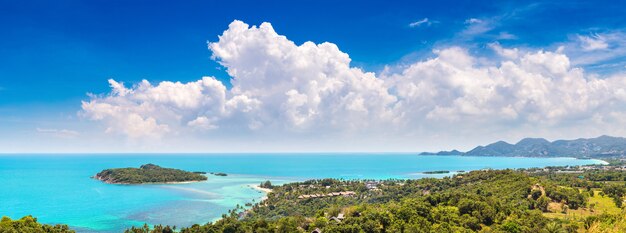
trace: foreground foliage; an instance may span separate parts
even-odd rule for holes
[[[0,233],[55,233],[74,233],[75,231],[69,229],[67,225],[54,225],[41,224],[37,222],[37,219],[31,216],[26,216],[18,220],[13,220],[8,217],[3,217],[0,221]]]

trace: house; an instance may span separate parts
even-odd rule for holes
[[[366,188],[370,190],[377,189],[378,183],[379,182],[371,181],[367,181],[365,184]]]
[[[343,192],[333,192],[325,194],[324,193],[307,195],[300,195],[296,198],[300,199],[317,198],[330,197],[341,196],[345,196],[350,197],[356,194],[354,191],[345,191]]]
[[[298,196],[298,199],[305,199],[310,198],[310,195],[302,195]]]
[[[315,229],[310,233],[322,233],[322,232],[319,228],[317,228]]]
[[[355,192],[351,191],[347,191],[345,192],[341,192],[340,191],[341,195],[346,196],[352,196],[356,194]]]
[[[334,217],[336,216],[331,217],[330,220],[333,220],[337,222],[337,223],[341,223],[345,218],[343,213],[339,213],[338,216]]]

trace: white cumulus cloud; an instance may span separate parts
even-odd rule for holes
[[[228,89],[219,81],[211,77],[205,77],[197,81],[185,83],[165,81],[154,85],[147,81],[131,86],[109,79],[112,90],[107,95],[93,96],[82,104],[82,115],[92,120],[103,122],[109,133],[126,135],[131,138],[158,138],[171,135],[238,132],[242,134],[273,134],[285,137],[309,135],[309,141],[319,137],[336,137],[348,142],[353,137],[389,138],[419,143],[420,139],[447,136],[460,138],[493,134],[521,136],[534,135],[542,129],[561,129],[573,123],[576,128],[559,132],[593,132],[604,130],[619,133],[611,124],[624,123],[621,116],[626,114],[626,78],[621,76],[601,77],[586,74],[583,69],[575,67],[563,51],[522,51],[516,48],[504,48],[496,43],[488,45],[500,56],[488,65],[462,47],[451,47],[435,50],[433,58],[415,62],[397,72],[379,75],[350,66],[351,58],[334,44],[306,42],[300,45],[277,33],[268,22],[256,27],[234,20],[217,41],[208,44],[214,59],[224,66],[231,77],[232,88]]]

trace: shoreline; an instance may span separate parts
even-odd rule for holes
[[[93,176],[89,178],[91,178],[102,182],[107,184],[122,185],[154,185],[173,184],[185,184],[201,182],[208,181],[206,180],[201,180],[187,181],[183,181],[163,182],[154,182],[134,183],[125,183],[119,182],[121,183],[107,181],[102,179],[96,175]]]
[[[249,184],[251,185],[247,185],[253,189],[263,192],[266,194],[270,193],[271,191],[272,193],[272,190],[267,188],[263,188],[259,186],[261,185],[253,184]]]
[[[268,194],[272,192],[272,190],[267,188],[263,188],[259,186],[261,185],[255,184],[250,184],[247,186],[255,190],[262,192],[264,194],[260,201],[261,202],[266,200],[267,198],[268,200]]]

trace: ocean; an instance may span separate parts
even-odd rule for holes
[[[43,223],[54,224],[59,223],[66,224],[79,232],[120,232],[127,228],[145,224],[165,224],[187,226],[197,223],[201,224],[218,219],[237,205],[256,202],[264,198],[264,193],[250,187],[266,180],[276,184],[319,178],[368,179],[442,177],[451,174],[435,174],[427,175],[419,172],[439,170],[466,171],[490,168],[495,169],[594,164],[603,163],[598,160],[581,160],[570,158],[470,157],[460,156],[420,156],[408,153],[322,153],[294,154],[285,153],[279,154],[90,154],[0,155],[0,216],[8,216],[14,219],[31,214]],[[190,171],[223,172],[229,175],[224,177],[207,174],[208,180],[204,182],[181,184],[117,185],[103,183],[90,177],[106,168],[137,167],[148,162],[164,167],[181,169]]]

